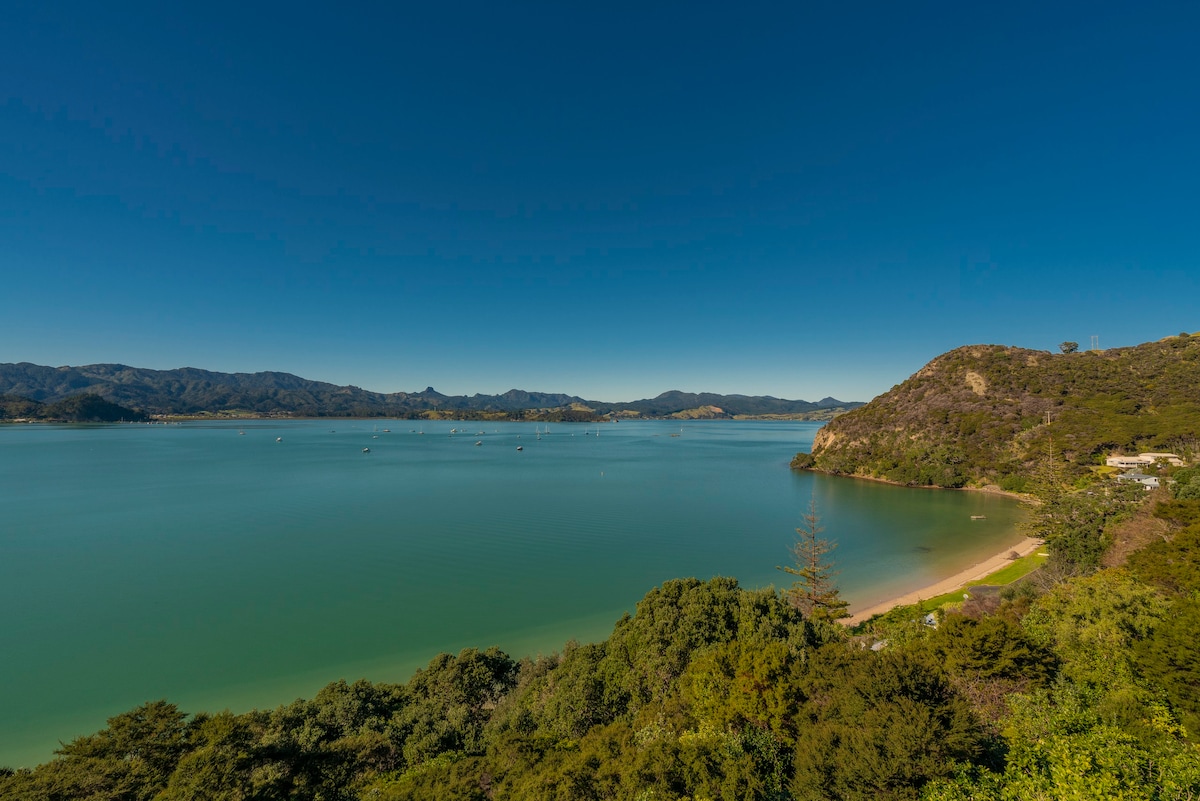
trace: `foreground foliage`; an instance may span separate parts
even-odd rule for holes
[[[33,770],[0,771],[0,797],[7,799],[161,799],[572,799],[925,799],[930,800],[1072,798],[1185,799],[1200,795],[1200,653],[1194,639],[1200,620],[1200,500],[1176,499],[1157,508],[1172,527],[1168,538],[1134,555],[1126,568],[1081,572],[1038,590],[1032,581],[988,610],[971,606],[945,616],[936,630],[901,618],[882,623],[875,639],[858,639],[830,621],[806,616],[773,590],[746,591],[731,579],[669,581],[648,593],[602,643],[567,645],[559,655],[516,661],[496,649],[439,655],[404,684],[335,681],[312,698],[267,711],[186,715],[166,701],[154,701],[112,718],[104,730],[64,745],[55,759]],[[877,652],[866,647],[881,635],[891,643]]]

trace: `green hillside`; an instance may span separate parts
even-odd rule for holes
[[[904,382],[866,405],[834,419],[817,434],[811,456],[801,453],[793,465],[833,473],[879,478],[910,485],[953,487],[993,484],[1019,490],[1034,465],[1049,452],[1066,461],[1068,474],[1082,474],[1114,452],[1170,451],[1193,456],[1200,445],[1200,336],[1181,335],[1137,346],[1100,351],[1055,353],[992,345],[964,346],[938,357]]]
[[[144,413],[112,403],[95,394],[83,393],[65,398],[53,403],[46,404],[11,395],[0,395],[0,420],[24,420],[54,422],[76,422],[97,423],[120,422],[143,422],[151,419]]]

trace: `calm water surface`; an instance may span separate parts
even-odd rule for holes
[[[788,462],[797,450],[808,450],[819,424],[787,422],[552,424],[544,435],[535,424],[336,420],[106,427],[1,426],[0,434],[0,766],[31,765],[49,758],[57,742],[102,729],[107,717],[151,699],[166,697],[188,712],[267,707],[309,696],[336,678],[403,681],[438,652],[497,644],[514,655],[552,652],[569,639],[601,640],[650,588],[674,576],[735,576],[747,587],[790,583],[779,573],[809,500],[815,498],[827,538],[834,540],[843,596],[864,605],[932,582],[1020,540],[1016,503],[984,494],[915,490],[789,471]]]

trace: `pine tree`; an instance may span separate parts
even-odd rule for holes
[[[1063,500],[1067,493],[1063,475],[1062,463],[1054,447],[1053,435],[1047,437],[1045,452],[1031,472],[1028,487],[1030,497],[1023,503],[1030,514],[1024,525],[1032,536],[1045,540],[1051,540],[1062,529],[1064,508]]]
[[[808,512],[802,516],[803,523],[796,531],[798,538],[791,550],[795,561],[794,566],[777,566],[778,569],[797,577],[791,588],[786,591],[787,600],[808,618],[831,621],[850,616],[846,610],[848,603],[840,598],[835,579],[837,574],[832,562],[827,561],[827,555],[836,547],[836,543],[820,538],[822,530],[814,501],[810,501]]]

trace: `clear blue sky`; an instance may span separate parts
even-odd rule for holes
[[[1064,339],[1114,348],[1200,328],[1200,5],[1193,3],[358,3],[6,3],[0,31],[0,361],[284,372],[381,391],[501,392],[512,387],[626,401],[671,389],[865,400],[901,381],[937,354],[962,344],[994,343],[1055,350]]]

